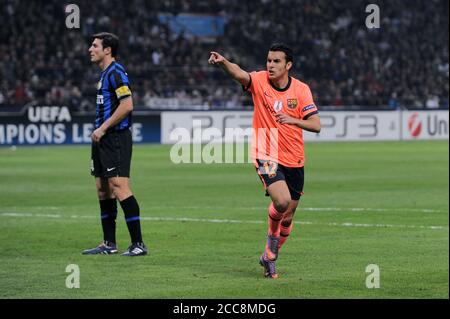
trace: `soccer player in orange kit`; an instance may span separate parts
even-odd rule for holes
[[[276,43],[270,46],[266,64],[267,70],[249,73],[243,70],[236,64],[229,61],[217,52],[211,52],[209,63],[220,67],[233,79],[242,85],[245,91],[251,91],[254,106],[252,151],[252,158],[257,172],[265,188],[267,194],[272,200],[268,208],[268,234],[267,241],[264,251],[260,257],[260,264],[264,267],[265,277],[274,279],[278,277],[275,266],[279,251],[292,231],[294,214],[299,203],[299,199],[303,193],[305,156],[304,151],[303,130],[319,133],[321,128],[320,118],[310,90],[308,85],[290,76],[289,71],[293,65],[293,52],[286,44]]]

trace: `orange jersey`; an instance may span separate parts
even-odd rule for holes
[[[305,120],[311,116],[318,113],[318,109],[314,103],[310,89],[308,85],[292,77],[289,77],[289,82],[285,89],[279,89],[273,86],[269,80],[267,71],[250,72],[251,80],[249,86],[243,89],[251,91],[254,105],[253,128],[252,153],[253,160],[259,159],[276,161],[276,162],[288,167],[303,167],[305,162],[303,134],[302,129],[295,125],[281,124],[276,121],[275,114],[280,112],[288,115],[292,117]]]

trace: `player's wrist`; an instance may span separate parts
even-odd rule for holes
[[[303,121],[304,120],[299,119],[295,119],[295,125],[296,125],[301,128],[303,129],[304,128]]]
[[[104,134],[108,129],[109,128],[106,124],[106,122],[102,124],[99,128]]]

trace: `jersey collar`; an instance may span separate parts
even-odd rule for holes
[[[108,67],[104,70],[103,69],[102,74],[105,74],[116,62],[117,61],[112,61]]]
[[[279,88],[274,85],[270,79],[269,82],[272,87],[273,88],[277,91],[282,92],[287,91],[289,88],[291,84],[291,76],[288,77],[288,82],[286,86],[283,88]]]

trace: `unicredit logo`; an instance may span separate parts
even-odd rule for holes
[[[408,129],[409,131],[413,137],[417,137],[420,135],[422,128],[422,123],[418,118],[418,113],[413,113],[408,120]]]

